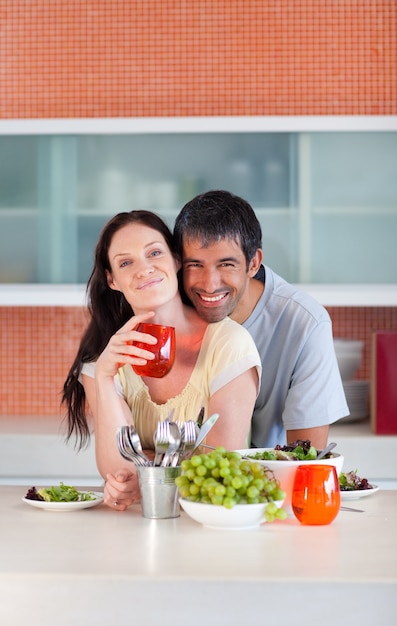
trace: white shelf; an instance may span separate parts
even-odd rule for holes
[[[52,285],[46,284],[0,284],[0,306],[61,306],[80,307],[86,305],[86,298],[85,285],[63,285],[56,284]]]
[[[397,116],[378,115],[366,116],[291,116],[218,116],[180,117],[96,118],[39,119],[13,120],[9,119],[0,121],[0,134],[7,135],[81,134],[100,134],[127,133],[142,134],[165,133],[242,132],[359,132],[363,131],[370,132],[397,131]]]
[[[86,298],[85,285],[77,284],[73,285],[45,284],[0,284],[0,306],[65,306],[78,307],[86,305]],[[296,286],[305,290],[324,306],[397,306],[397,284],[373,285],[340,285],[300,284]]]

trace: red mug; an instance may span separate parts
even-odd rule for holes
[[[140,323],[136,328],[137,331],[154,336],[157,340],[157,344],[151,345],[134,340],[133,344],[140,348],[153,352],[155,358],[147,361],[146,365],[133,365],[132,368],[138,375],[159,378],[163,377],[170,371],[175,359],[175,350],[176,346],[175,333],[175,328],[170,326],[166,326],[148,323]]]

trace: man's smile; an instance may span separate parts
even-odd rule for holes
[[[209,296],[211,295],[206,295],[196,292],[197,296],[202,300],[207,303],[217,303],[221,301],[227,297],[229,293],[225,293]]]

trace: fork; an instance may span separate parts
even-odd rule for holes
[[[196,423],[192,420],[188,420],[185,425],[185,441],[184,452],[183,456],[190,453],[195,446],[196,438],[197,437],[196,432]]]
[[[159,421],[153,438],[155,449],[155,457],[153,463],[156,466],[160,466],[164,455],[168,449],[169,445],[170,434],[169,421]]]

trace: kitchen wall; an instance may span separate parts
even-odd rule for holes
[[[397,9],[395,0],[348,0],[329,2],[314,0],[166,0],[88,0],[84,2],[77,0],[15,0],[0,3],[1,43],[0,116],[5,119],[36,118],[268,115],[392,115],[397,113],[396,42]]]
[[[86,319],[84,309],[77,307],[0,307],[1,347],[0,374],[0,415],[13,416],[57,416],[61,415],[59,406],[62,386],[75,355],[80,337],[85,327]],[[357,373],[357,378],[369,380],[371,371],[371,337],[373,330],[381,329],[397,331],[397,307],[329,307],[329,312],[333,320],[334,336],[361,339],[365,342],[363,365]]]
[[[0,119],[208,116],[286,116],[397,115],[397,61],[395,53],[397,14],[396,3],[391,0],[351,0],[319,3],[315,0],[256,1],[248,0],[198,2],[194,0],[88,1],[15,0],[0,3],[1,42]],[[60,391],[85,323],[84,311],[73,307],[1,307],[0,416],[56,416],[59,412]],[[357,376],[368,380],[370,373],[370,335],[373,329],[397,330],[397,309],[381,307],[331,307],[335,335],[365,339],[364,363]]]

